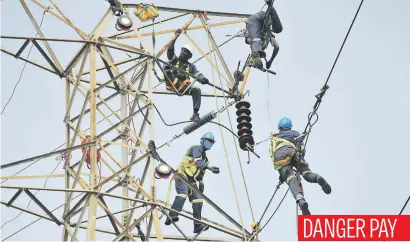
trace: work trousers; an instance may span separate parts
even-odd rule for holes
[[[188,197],[190,202],[192,203],[193,213],[193,217],[199,220],[201,220],[201,214],[203,203],[203,201],[197,193],[189,188],[188,185],[181,180],[177,178],[175,180],[175,187],[177,192],[177,196],[176,196],[172,206],[172,209],[181,212],[183,207],[187,197]],[[171,210],[170,215],[171,217],[175,217],[179,215],[172,211]],[[201,224],[199,222],[195,221],[194,220],[194,225],[199,224]]]
[[[277,150],[274,155],[274,159],[275,161],[279,160],[283,160],[290,156],[290,159],[288,163],[284,165],[278,170],[280,175],[280,179],[286,182],[291,190],[292,194],[297,201],[304,198],[303,192],[303,188],[301,183],[296,176],[293,167],[298,171],[307,182],[314,183],[318,183],[319,175],[311,171],[308,164],[304,159],[304,157],[299,155],[299,153],[295,152],[294,148],[289,146],[285,146]]]
[[[201,104],[201,89],[197,87],[192,86],[185,92],[192,96],[193,106],[194,109],[198,109],[199,111]]]
[[[262,46],[261,33],[261,29],[255,26],[250,24],[246,24],[246,26],[248,33],[247,37],[249,38],[252,52],[263,52]]]

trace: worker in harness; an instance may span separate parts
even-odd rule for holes
[[[246,26],[245,43],[251,45],[251,57],[250,62],[255,68],[262,69],[263,65],[261,58],[266,58],[266,53],[263,51],[268,47],[269,41],[274,48],[272,55],[269,61],[268,60],[265,68],[270,69],[271,65],[279,50],[279,46],[277,42],[273,33],[281,33],[283,29],[281,22],[277,13],[275,9],[272,5],[272,0],[265,0],[268,6],[267,12],[261,11],[257,13],[250,16],[246,22]]]
[[[193,102],[193,116],[189,119],[196,122],[200,120],[199,114],[199,110],[201,105],[201,89],[193,86],[189,87],[191,83],[189,75],[174,68],[172,68],[168,65],[164,65],[165,74],[168,78],[165,77],[166,89],[170,91],[181,93],[185,91],[192,96]],[[176,41],[180,35],[182,31],[181,29],[178,29],[175,34],[176,34],[175,40],[171,42],[168,48],[167,53],[167,57],[170,64],[192,75],[194,75],[198,82],[202,84],[209,84],[209,80],[202,74],[197,70],[196,66],[188,61],[193,55],[193,49],[190,45],[186,45],[182,47],[179,57],[176,56],[174,46]],[[185,89],[190,88],[187,90]]]
[[[203,192],[203,185],[202,181],[206,168],[216,174],[220,173],[218,167],[210,167],[208,159],[206,155],[206,151],[211,149],[211,148],[215,142],[215,136],[209,132],[203,135],[200,142],[200,145],[194,145],[188,149],[178,168],[178,173],[186,178],[192,184],[197,187],[197,182],[200,182],[200,191]],[[190,189],[186,183],[175,177],[175,186],[177,194],[171,208],[179,212],[182,210],[187,197],[192,204],[193,212],[193,217],[196,219],[201,220],[201,214],[203,203],[203,201],[200,197],[200,195]],[[178,213],[171,211],[168,218],[166,219],[165,224],[169,225],[173,222],[179,222]],[[209,227],[196,221],[194,221],[194,234],[208,229]]]
[[[285,117],[280,120],[278,125],[279,133],[273,135],[271,139],[270,154],[276,170],[278,170],[280,175],[280,180],[287,183],[295,199],[304,215],[309,215],[308,203],[305,201],[302,184],[296,176],[293,167],[295,167],[298,173],[300,173],[307,182],[313,183],[317,183],[321,186],[323,191],[327,194],[331,194],[331,187],[323,177],[311,171],[308,164],[304,159],[304,151],[297,145],[294,144],[298,142],[295,138],[300,136],[299,132],[291,129],[292,127],[292,121]]]

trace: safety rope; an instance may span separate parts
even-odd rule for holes
[[[224,137],[221,126],[220,128],[220,132],[224,149],[226,161],[227,163],[230,176],[233,189],[237,207],[241,223],[243,235],[244,237],[242,238],[246,238],[246,235],[241,211],[237,194],[234,180],[231,168],[227,150]],[[216,92],[216,88],[214,86],[214,93],[216,103],[216,107],[219,111],[219,104]],[[214,85],[215,85],[215,72],[213,68],[212,69],[212,80]],[[218,123],[221,123],[221,117],[220,119],[221,114],[218,112],[217,116],[218,120]],[[211,49],[211,44],[209,36],[208,37],[208,48]],[[217,67],[216,57],[215,53],[212,53],[214,57],[216,66]],[[218,70],[217,70],[219,78],[221,82],[221,88],[222,86],[222,81]],[[226,102],[225,95],[223,93],[225,102]],[[209,25],[205,27],[209,28]]]

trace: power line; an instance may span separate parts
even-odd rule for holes
[[[400,215],[401,215],[408,203],[410,199],[410,195],[407,200],[403,206],[399,214]]]
[[[14,88],[10,97],[3,108],[1,114],[1,116],[12,99],[16,90],[16,89],[22,78],[22,76],[24,72],[25,68],[27,64],[27,62],[26,60],[22,69],[18,80],[14,87]],[[41,29],[45,15],[46,11],[44,11],[41,19],[40,28]],[[26,59],[28,59],[30,55],[32,49],[34,45],[35,44],[32,44],[29,51],[27,56]],[[35,36],[36,37],[38,36],[38,32]]]
[[[305,142],[304,147],[306,147],[311,129],[317,122],[319,118],[317,112],[319,108],[322,101],[322,99],[326,92],[329,88],[328,83],[338,60],[348,37],[354,24],[359,12],[364,1],[365,0],[361,0],[360,4],[352,21],[342,44],[340,48],[336,58],[329,73],[325,83],[320,91],[320,93],[315,96],[317,99],[314,105],[313,110],[313,111],[309,113],[308,118],[308,122],[305,128],[304,133],[308,132],[307,133]],[[315,116],[315,120],[312,124],[312,120]]]

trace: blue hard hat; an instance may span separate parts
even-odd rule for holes
[[[278,128],[292,128],[293,126],[292,122],[289,118],[285,117],[281,119],[280,119],[278,124]]]
[[[214,133],[208,132],[206,133],[202,136],[201,140],[205,140],[205,139],[210,141],[214,143],[215,141],[215,136],[212,134]]]

